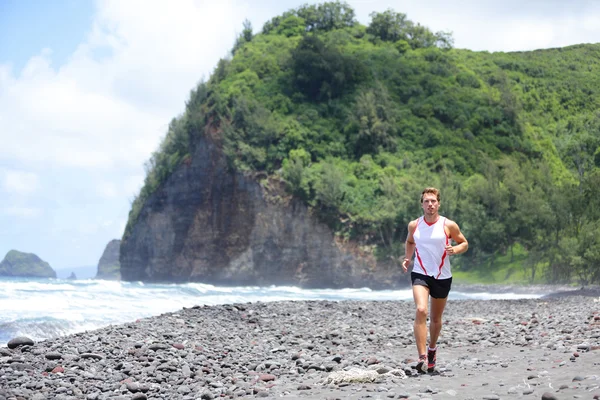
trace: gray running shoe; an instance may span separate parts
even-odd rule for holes
[[[421,373],[427,373],[428,369],[428,362],[427,355],[424,354],[419,356],[419,360],[416,366],[417,371]]]

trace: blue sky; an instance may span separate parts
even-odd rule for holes
[[[0,0],[0,165],[0,259],[11,249],[35,253],[56,269],[96,265],[107,243],[112,239],[121,237],[132,200],[143,184],[145,163],[164,137],[169,121],[182,112],[190,91],[201,79],[209,76],[219,59],[227,55],[246,17],[252,22],[255,31],[259,31],[266,20],[308,1],[179,0],[170,2],[159,0]],[[356,0],[347,2],[355,9],[359,21],[368,25],[370,12],[391,8],[432,29],[453,32],[455,47],[491,51],[513,51],[600,42],[600,1],[526,0],[468,0],[458,1],[428,0],[408,1]]]
[[[84,39],[92,24],[95,8],[94,2],[83,0],[48,1],[40,0],[0,0],[0,64],[11,63],[16,70],[21,70],[31,56],[40,52],[45,48],[53,48],[53,61],[58,65],[65,63],[70,55]]]

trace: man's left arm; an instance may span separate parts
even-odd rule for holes
[[[460,254],[466,252],[468,249],[468,242],[467,240],[461,231],[457,223],[453,221],[448,220],[447,225],[446,225],[449,230],[449,237],[457,244],[453,246],[449,244],[446,248],[447,253],[450,255]]]

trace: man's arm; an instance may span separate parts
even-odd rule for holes
[[[408,233],[407,238],[405,242],[405,253],[403,261],[402,260],[402,265],[404,272],[407,272],[410,263],[415,251],[416,245],[414,241],[413,233],[414,233],[416,226],[417,220],[413,220],[408,225]]]
[[[447,220],[446,226],[449,232],[449,237],[457,243],[453,246],[450,244],[446,246],[446,250],[449,255],[461,254],[468,250],[468,241],[462,233],[457,223],[451,220]]]

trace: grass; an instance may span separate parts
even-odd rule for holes
[[[531,267],[526,263],[527,255],[525,250],[519,245],[515,245],[513,249],[513,255],[509,252],[504,255],[496,256],[493,265],[491,265],[491,258],[484,261],[481,266],[467,270],[462,269],[458,261],[456,268],[453,268],[453,278],[456,283],[469,284],[540,284],[544,283],[544,265],[538,265],[534,281],[531,281]]]

